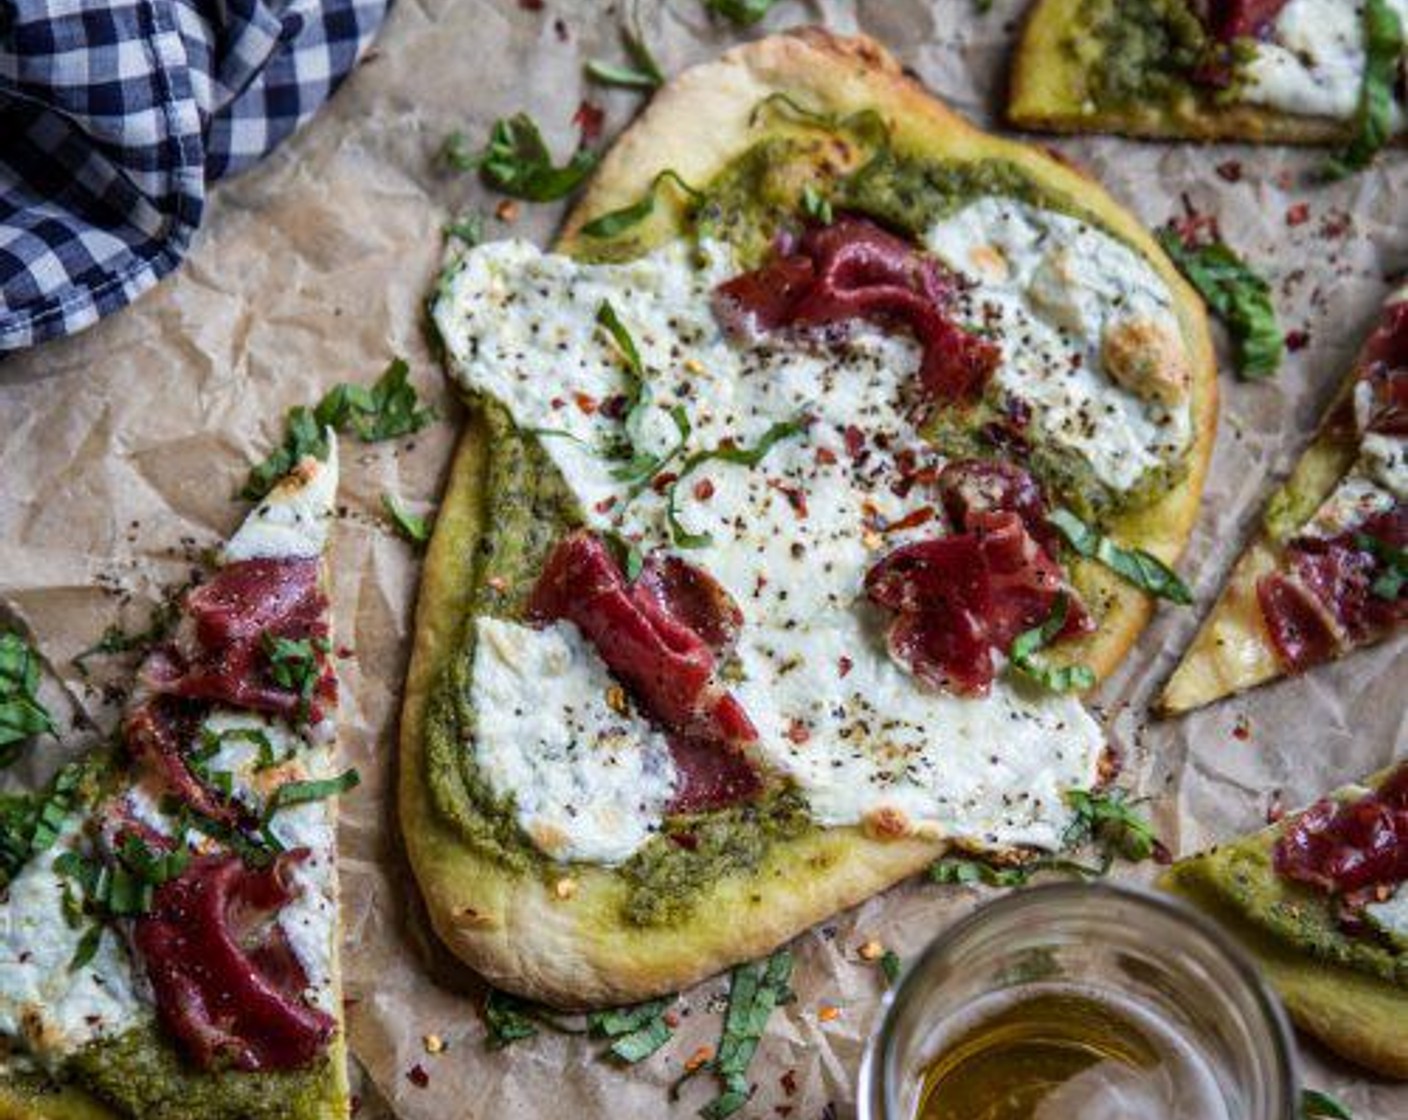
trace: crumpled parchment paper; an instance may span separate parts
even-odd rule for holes
[[[0,602],[32,629],[57,677],[44,692],[81,741],[112,725],[117,709],[110,688],[130,666],[94,661],[94,680],[80,678],[68,660],[115,620],[139,628],[151,604],[239,522],[245,507],[233,497],[250,466],[278,439],[285,411],[342,380],[369,381],[395,353],[410,359],[416,384],[442,410],[443,422],[394,444],[343,443],[343,479],[335,541],[337,639],[353,653],[343,664],[345,758],[360,769],[364,785],[344,800],[341,839],[350,1035],[364,1116],[491,1119],[544,1116],[689,1116],[711,1093],[701,1077],[671,1106],[665,1089],[698,1046],[716,1043],[725,977],[686,993],[676,1041],[642,1066],[620,1071],[600,1059],[601,1043],[547,1035],[496,1054],[484,1050],[478,983],[432,942],[399,844],[392,802],[398,698],[408,650],[419,558],[381,522],[380,494],[393,491],[418,513],[434,506],[460,415],[422,336],[422,303],[439,265],[442,224],[468,206],[494,210],[471,176],[446,171],[435,154],[454,128],[478,145],[495,117],[527,109],[562,157],[576,140],[573,116],[584,97],[606,108],[608,137],[640,106],[639,95],[585,85],[580,68],[587,57],[624,60],[615,32],[622,6],[566,0],[402,0],[366,61],[315,122],[262,166],[216,191],[208,224],[184,270],[134,306],[79,337],[0,361]],[[1134,781],[1154,798],[1164,837],[1180,852],[1261,824],[1273,800],[1292,806],[1386,763],[1408,743],[1408,664],[1402,640],[1168,724],[1147,720],[1144,706],[1175,663],[1274,484],[1289,469],[1389,286],[1408,266],[1408,155],[1395,151],[1371,172],[1329,188],[1308,182],[1319,155],[1225,145],[1201,148],[1086,138],[1044,141],[1088,168],[1152,225],[1190,205],[1219,217],[1224,237],[1273,279],[1286,328],[1309,336],[1273,382],[1243,385],[1224,372],[1221,427],[1204,512],[1181,567],[1199,597],[1194,611],[1165,607],[1099,700]],[[796,1003],[775,1015],[752,1072],[758,1087],[749,1116],[850,1115],[859,1056],[883,986],[877,969],[858,960],[856,948],[873,937],[907,957],[985,892],[913,883],[799,937]],[[877,36],[941,96],[983,124],[995,123],[1022,0],[999,0],[985,16],[971,0],[781,1],[755,33],[809,21]],[[741,34],[708,18],[698,0],[640,0],[640,22],[667,73],[712,56]],[[1360,1120],[1408,1116],[1408,1089],[1374,1081],[1306,1046],[1306,1083],[1338,1093]],[[549,239],[561,208],[525,205],[513,224],[490,219],[488,233]],[[41,742],[28,769],[50,769],[60,750]],[[427,1054],[424,1035],[442,1037],[444,1052]],[[1307,220],[1295,225],[1287,210],[1304,201]]]

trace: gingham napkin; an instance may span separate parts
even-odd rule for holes
[[[0,0],[0,353],[80,330],[133,300],[180,263],[202,218],[209,182],[249,166],[299,127],[335,89],[373,37],[391,0]]]

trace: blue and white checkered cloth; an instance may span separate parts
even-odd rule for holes
[[[375,34],[390,0],[0,0],[0,353],[80,330],[136,298],[181,261],[203,216],[208,182],[246,168],[298,128],[335,89]]]

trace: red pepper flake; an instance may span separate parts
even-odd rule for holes
[[[844,431],[844,441],[847,452],[852,459],[858,459],[864,451],[865,445],[865,436],[862,430],[854,426],[848,426]]]
[[[805,494],[800,488],[786,484],[778,480],[769,480],[769,485],[785,496],[799,519],[805,519],[808,515],[808,508]]]
[[[1181,199],[1184,210],[1183,216],[1175,218],[1170,222],[1170,226],[1187,247],[1192,248],[1221,240],[1219,224],[1216,215],[1199,212],[1185,192]]]
[[[1302,329],[1290,330],[1285,335],[1285,345],[1290,352],[1297,352],[1304,349],[1309,344],[1311,337],[1309,331]]]
[[[672,1030],[678,1028],[681,1022],[681,1016],[675,1011],[671,1010],[666,1012],[662,1017],[663,1023]]]
[[[706,477],[697,481],[693,488],[693,494],[696,499],[700,501],[708,501],[715,494],[715,487],[712,481]]]
[[[1161,866],[1170,866],[1174,861],[1172,853],[1168,847],[1160,840],[1156,838],[1152,842],[1152,857],[1155,863]]]
[[[700,1045],[690,1056],[684,1064],[685,1071],[691,1073],[700,1068],[714,1057],[713,1047],[708,1045]]]
[[[1272,794],[1266,810],[1265,817],[1267,824],[1276,824],[1284,818],[1286,811],[1282,798],[1280,790],[1276,790]]]
[[[838,665],[839,675],[842,679],[847,676],[853,667],[853,662],[851,658],[843,655],[839,658]]]
[[[358,1095],[354,1094],[349,1097],[349,1115],[356,1116],[360,1112],[362,1105],[362,1098]]]
[[[350,647],[344,645],[339,647],[336,651],[336,656],[341,660],[347,660],[355,657],[355,651]]]
[[[518,5],[522,10],[534,12],[542,11],[544,7],[544,0],[518,0]]]
[[[617,501],[616,495],[611,495],[595,504],[595,508],[596,512],[604,514],[613,508]]]
[[[656,493],[663,494],[677,481],[678,477],[677,473],[673,472],[662,472],[652,480],[651,485]]]
[[[837,455],[827,447],[817,447],[815,454],[815,459],[818,464],[825,465],[831,465],[837,463]]]
[[[595,398],[590,395],[583,392],[578,392],[574,394],[574,401],[581,412],[587,415],[590,415],[596,412],[599,406]]]
[[[600,411],[603,415],[612,419],[623,419],[628,409],[628,398],[623,394],[615,394],[605,399],[600,406]]]
[[[554,410],[561,410],[566,404],[565,398],[555,397],[550,400],[550,407]]]
[[[1310,214],[1309,203],[1301,202],[1288,207],[1285,217],[1286,224],[1290,227],[1296,227],[1304,224],[1309,220]]]
[[[1251,732],[1249,721],[1245,714],[1238,716],[1231,732],[1233,737],[1240,741],[1246,741],[1250,738]]]
[[[787,732],[788,739],[795,744],[802,745],[810,740],[810,732],[806,725],[799,719],[794,718],[790,721]]]
[[[1353,218],[1351,214],[1342,210],[1332,210],[1322,219],[1319,234],[1322,238],[1331,239],[1337,239],[1346,236],[1353,227]]]
[[[886,532],[895,532],[917,527],[926,523],[934,518],[935,512],[932,506],[923,506],[913,511],[901,518],[891,523],[882,530]]]
[[[428,1087],[430,1079],[426,1070],[418,1063],[407,1072],[407,1078],[413,1085],[423,1089]]]
[[[798,1089],[797,1078],[795,1069],[789,1069],[782,1074],[780,1081],[781,1086],[785,1094],[790,1097],[796,1095]]]
[[[584,144],[592,144],[601,136],[605,114],[602,108],[584,99],[580,104],[573,118],[573,122],[579,127],[582,140]]]
[[[1243,174],[1243,166],[1241,161],[1233,159],[1218,164],[1215,169],[1217,174],[1226,182],[1233,183],[1241,181]]]

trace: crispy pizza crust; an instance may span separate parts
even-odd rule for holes
[[[659,927],[628,926],[620,917],[621,882],[608,868],[573,867],[568,887],[513,872],[465,844],[434,808],[426,776],[422,730],[429,698],[459,643],[468,612],[474,550],[481,528],[486,459],[484,429],[474,417],[461,438],[425,567],[401,727],[399,808],[407,849],[435,930],[455,954],[499,987],[566,1009],[628,1003],[685,987],[737,962],[761,956],[808,926],[921,870],[947,846],[941,838],[870,839],[860,828],[828,829],[773,844],[756,874],[719,879],[700,899],[691,917]],[[1172,562],[1181,551],[1194,520],[1213,441],[1216,404],[1215,365],[1204,309],[1147,233],[1090,180],[1044,153],[978,132],[904,75],[897,62],[873,41],[807,29],[746,44],[674,78],[616,143],[563,231],[558,248],[571,253],[586,220],[640,199],[658,172],[671,167],[688,182],[706,182],[759,137],[749,126],[750,112],[769,94],[785,92],[809,108],[840,115],[871,107],[885,115],[897,150],[948,157],[1008,159],[1059,191],[1074,193],[1095,216],[1150,259],[1171,290],[1187,347],[1196,437],[1186,477],[1157,504],[1118,520],[1113,534]],[[1145,624],[1153,607],[1145,596],[1101,571],[1090,576],[1111,603],[1103,631],[1071,652],[1104,676],[1113,670]],[[662,242],[680,229],[680,216],[658,205],[644,236]]]
[[[1346,141],[1354,134],[1351,123],[1279,112],[1264,107],[1244,104],[1213,105],[1207,99],[1190,94],[1164,101],[1110,108],[1097,107],[1090,98],[1087,69],[1064,45],[1072,27],[1080,26],[1082,0],[1038,0],[1029,12],[1011,70],[1007,116],[1015,126],[1064,133],[1110,132],[1136,137],[1206,140],[1237,140],[1262,143],[1325,145]]]

